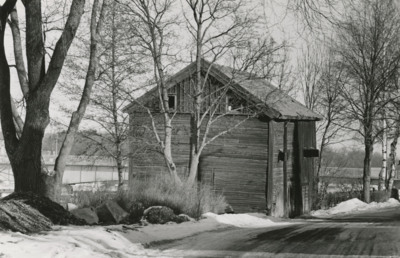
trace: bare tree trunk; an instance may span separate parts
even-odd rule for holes
[[[94,83],[98,61],[97,52],[97,46],[99,38],[99,33],[101,30],[105,14],[107,2],[109,0],[104,0],[98,22],[96,22],[98,10],[99,0],[94,0],[92,9],[90,30],[91,36],[89,64],[85,84],[79,105],[76,111],[72,113],[69,126],[55,162],[54,173],[51,178],[48,179],[48,195],[53,199],[57,200],[61,194],[61,189],[62,181],[68,157],[72,148],[75,138],[77,132],[80,124],[86,111],[87,105],[89,104],[92,88]]]
[[[124,169],[121,155],[116,158],[117,165],[118,179],[118,189],[121,189],[124,183],[123,171]]]
[[[21,37],[20,33],[18,15],[15,9],[9,14],[11,19],[7,21],[12,31],[14,50],[14,54],[17,72],[20,84],[21,90],[26,101],[28,97],[29,92],[29,88],[26,69],[25,68],[25,63],[23,58],[23,54]],[[24,123],[18,112],[17,108],[13,99],[11,97],[11,105],[12,113],[15,125],[16,133],[17,137],[21,138],[24,126]],[[41,172],[42,176],[49,174],[43,158],[41,158],[41,162],[42,170]],[[44,176],[44,181],[46,178]]]
[[[181,181],[177,173],[176,165],[173,161],[172,154],[172,127],[171,123],[172,123],[171,119],[165,119],[165,139],[164,154],[164,158],[171,177],[174,181],[176,183],[180,185]]]
[[[383,190],[383,189],[385,185],[385,181],[384,174],[386,177],[387,171],[387,138],[386,119],[384,118],[382,122],[383,129],[382,140],[382,166],[379,174],[379,178],[378,189],[379,191]]]
[[[364,202],[369,203],[370,201],[370,185],[371,165],[371,160],[373,149],[372,141],[371,138],[373,137],[366,137],[365,142],[365,156],[364,160],[363,177],[363,188]]]
[[[11,13],[9,22],[8,22],[12,31],[14,51],[14,54],[17,72],[22,92],[25,99],[29,98],[28,97],[29,89],[28,83],[29,84],[27,77],[27,73],[25,67],[25,62],[23,56],[22,42],[20,32],[18,15],[16,10],[14,9]],[[22,127],[21,130],[22,132]]]
[[[400,121],[398,121],[396,125],[396,128],[395,133],[393,137],[393,140],[390,146],[391,150],[389,155],[390,159],[390,172],[388,180],[386,184],[387,191],[390,193],[392,191],[394,180],[396,168],[396,152],[398,139],[400,136]]]
[[[112,32],[111,39],[112,37],[111,55],[112,60],[111,69],[111,73],[112,95],[112,111],[114,132],[114,136],[116,152],[114,158],[117,164],[118,176],[118,188],[120,189],[123,185],[124,181],[123,180],[122,151],[121,149],[120,128],[120,123],[118,119],[118,109],[117,105],[119,92],[119,85],[116,80],[117,80],[116,75],[116,65],[117,61],[116,52],[116,44],[117,46],[116,37],[116,31],[115,20],[116,16],[115,7],[116,3],[114,0],[112,8]]]
[[[189,177],[188,177],[187,181],[187,185],[192,186],[195,184],[197,178],[198,168],[199,163],[200,155],[197,154],[199,153],[194,153],[191,158],[190,163]]]
[[[11,155],[10,162],[13,170],[15,181],[15,192],[31,192],[46,196],[47,189],[46,191],[45,177],[48,175],[42,173],[42,156],[41,158],[42,141],[45,130],[49,122],[49,112],[48,114],[49,100],[44,95],[35,92],[31,93],[27,103],[26,119],[18,147],[15,153]]]
[[[196,49],[196,75],[194,89],[194,109],[191,115],[192,116],[191,131],[191,136],[190,140],[191,148],[189,170],[188,184],[193,185],[197,177],[198,170],[198,166],[201,153],[199,153],[200,137],[200,129],[201,125],[200,121],[201,117],[202,91],[201,71],[202,63],[202,40],[201,42],[202,34],[202,23],[197,22]]]
[[[41,151],[44,132],[49,122],[49,109],[50,97],[61,72],[66,55],[74,37],[82,15],[85,2],[84,0],[73,0],[68,18],[63,31],[56,45],[46,73],[45,73],[44,50],[44,44],[42,34],[42,27],[41,4],[40,0],[25,1],[26,18],[27,22],[26,38],[27,60],[28,61],[29,97],[26,101],[27,105],[26,110],[26,118],[20,138],[17,138],[18,134],[17,130],[14,124],[10,91],[10,79],[8,66],[4,51],[4,30],[2,31],[0,61],[0,99],[1,121],[6,149],[14,175],[16,192],[31,192],[46,196],[51,186],[48,183],[48,174],[42,163]],[[16,1],[12,1],[8,0],[1,8],[1,19],[2,29],[5,28],[7,16],[13,8]],[[23,79],[21,85],[25,85],[25,80]],[[24,97],[26,95],[25,88],[23,88]]]

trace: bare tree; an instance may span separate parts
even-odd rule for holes
[[[311,45],[307,45],[307,49],[304,51],[302,56],[298,63],[298,67],[299,71],[298,76],[304,98],[304,102],[307,107],[312,110],[316,110],[319,103],[320,95],[322,93],[324,85],[322,84],[323,74],[323,64],[324,62],[322,56],[324,51],[322,48],[312,47]]]
[[[371,156],[373,151],[373,145],[379,132],[377,124],[379,115],[390,99],[382,100],[382,95],[385,90],[395,78],[400,64],[400,51],[399,47],[400,25],[393,1],[383,3],[380,1],[371,0],[367,1],[354,1],[347,7],[342,20],[336,28],[335,52],[339,59],[337,64],[342,68],[347,80],[345,85],[341,89],[341,95],[345,101],[347,120],[356,122],[349,128],[362,135],[365,148],[365,154],[363,176],[363,182],[364,200],[369,203],[370,199]]]
[[[76,32],[83,14],[85,1],[72,1],[70,12],[63,30],[51,54],[47,53],[51,58],[46,72],[45,34],[42,29],[43,21],[40,1],[23,1],[26,12],[26,48],[28,65],[25,69],[18,17],[15,10],[11,13],[11,18],[8,22],[12,30],[14,42],[14,52],[17,70],[21,88],[26,104],[26,110],[25,121],[20,117],[14,105],[10,94],[2,94],[3,98],[1,112],[5,114],[4,120],[12,120],[7,123],[2,121],[3,127],[10,132],[7,136],[7,151],[13,170],[15,181],[15,192],[32,192],[50,197],[56,201],[60,194],[62,179],[65,168],[67,157],[71,149],[76,131],[77,131],[88,102],[96,71],[97,61],[97,48],[98,34],[100,30],[106,4],[105,0],[102,5],[100,17],[98,19],[99,0],[94,0],[91,19],[91,46],[89,66],[84,89],[79,107],[72,116],[70,126],[58,157],[53,171],[49,172],[46,168],[41,158],[42,141],[45,129],[49,121],[49,106],[52,92],[59,78],[66,56]]]
[[[324,29],[336,23],[337,16],[340,15],[341,11],[343,8],[343,1],[331,0],[287,0],[287,6],[288,10],[292,11],[298,16],[300,21],[312,32],[326,33]]]
[[[317,127],[317,136],[320,154],[317,160],[317,168],[314,182],[316,191],[320,190],[319,186],[321,173],[327,170],[326,166],[327,162],[330,158],[325,156],[325,150],[330,145],[339,142],[343,135],[339,134],[345,125],[342,120],[343,100],[340,95],[340,89],[344,79],[342,70],[336,66],[335,58],[331,51],[325,47],[308,46],[303,55],[299,61],[298,72],[299,83],[302,87],[305,105],[310,109],[324,117],[322,121],[318,122]],[[314,196],[319,196],[318,192]]]
[[[197,177],[199,160],[202,152],[208,144],[220,136],[240,125],[241,124],[232,125],[230,130],[222,130],[214,136],[209,138],[210,128],[223,116],[232,112],[228,110],[227,114],[216,115],[222,100],[233,82],[233,80],[229,82],[217,92],[220,97],[208,104],[205,100],[205,90],[207,83],[210,69],[216,60],[233,48],[247,45],[253,35],[251,30],[256,22],[258,17],[253,12],[251,17],[249,10],[245,11],[242,1],[203,0],[198,1],[186,0],[190,15],[185,15],[186,23],[189,31],[193,39],[195,48],[195,60],[196,66],[192,97],[193,107],[191,114],[191,130],[189,171],[188,184],[194,184]],[[203,58],[208,58],[212,60],[207,72],[202,76]],[[235,70],[230,77],[235,78]]]
[[[76,111],[72,113],[69,125],[64,139],[54,165],[54,174],[52,178],[52,182],[48,183],[49,187],[54,189],[52,193],[46,195],[51,196],[55,199],[61,194],[61,188],[62,180],[68,157],[71,151],[76,135],[89,103],[92,90],[95,80],[96,73],[98,65],[98,45],[107,7],[109,4],[109,0],[104,0],[100,6],[99,0],[94,0],[92,10],[90,25],[90,50],[89,63],[86,75],[85,84],[81,96],[80,102]],[[98,14],[99,9],[101,9],[99,17]]]
[[[85,1],[77,0],[73,1],[71,5],[70,13],[62,33],[55,47],[47,69],[45,69],[45,58],[42,28],[42,23],[41,4],[39,0],[33,1],[24,1],[26,12],[26,44],[28,71],[28,97],[26,100],[26,118],[21,136],[19,138],[13,118],[11,102],[9,68],[4,53],[1,68],[2,72],[1,94],[1,115],[2,127],[5,140],[6,150],[12,166],[15,180],[15,191],[20,192],[30,191],[35,193],[46,194],[47,187],[45,183],[46,179],[49,175],[42,174],[41,151],[42,140],[45,129],[49,121],[49,106],[51,94],[59,77],[67,52],[71,44],[83,13],[84,5]],[[14,7],[16,1],[7,1],[2,7],[2,51],[4,52],[4,31],[8,15]]]
[[[131,31],[139,40],[139,45],[144,50],[144,54],[150,57],[153,68],[154,81],[157,88],[157,93],[160,112],[163,118],[163,134],[159,133],[153,116],[149,108],[143,105],[147,103],[138,103],[141,107],[146,109],[152,121],[152,129],[162,154],[167,168],[171,177],[176,183],[181,184],[181,181],[177,173],[177,169],[172,154],[172,143],[173,119],[176,111],[169,107],[169,100],[166,76],[166,65],[165,60],[170,55],[169,42],[173,28],[177,26],[177,17],[171,15],[171,6],[177,2],[173,0],[165,0],[161,1],[153,0],[129,0],[131,1],[120,1],[126,8],[132,20],[136,21],[134,26],[131,27]]]
[[[117,2],[113,1],[105,24],[105,28],[101,36],[101,52],[99,64],[100,68],[95,87],[95,91],[91,98],[92,107],[90,111],[86,116],[86,119],[99,128],[94,135],[89,135],[85,134],[85,137],[92,140],[95,149],[106,154],[114,160],[117,167],[118,175],[118,188],[122,187],[124,180],[123,176],[124,166],[123,162],[130,155],[124,150],[127,140],[128,130],[129,126],[128,121],[128,115],[122,112],[123,107],[132,100],[126,90],[132,79],[131,77],[137,73],[134,68],[135,62],[130,52],[130,43],[129,41],[131,37],[123,25],[124,21],[121,15],[121,10]]]

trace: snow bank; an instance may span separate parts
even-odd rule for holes
[[[133,244],[124,237],[118,232],[108,231],[101,227],[90,228],[84,227],[69,227],[60,227],[57,231],[47,232],[43,234],[25,235],[20,233],[0,232],[0,257],[8,258],[21,257],[37,258],[70,257],[125,257],[132,257],[132,255],[143,253],[146,251],[140,244]]]
[[[39,234],[25,235],[20,233],[4,232],[0,232],[0,258],[23,258],[27,257],[32,258],[69,258],[92,257],[100,258],[109,257],[161,257],[182,256],[181,251],[177,250],[168,252],[149,249],[145,249],[142,244],[146,244],[155,241],[178,239],[191,236],[197,233],[233,226],[250,228],[259,227],[268,227],[290,223],[276,223],[270,220],[264,214],[230,214],[218,215],[211,213],[205,213],[205,218],[195,222],[187,222],[179,224],[151,225],[140,228],[135,228],[131,226],[116,225],[104,227],[74,226],[55,226],[53,231],[44,232]]]
[[[246,228],[250,228],[269,227],[278,225],[289,224],[287,223],[277,223],[272,221],[262,214],[228,214],[218,215],[210,212],[208,213],[203,214],[203,217],[215,219],[218,223],[220,223],[237,227]]]
[[[210,218],[195,222],[187,222],[179,224],[151,225],[133,230],[123,230],[123,225],[116,225],[104,227],[74,226],[55,226],[53,231],[43,232],[39,234],[25,235],[20,233],[4,232],[0,232],[0,258],[23,258],[27,257],[32,258],[70,258],[93,257],[99,258],[110,257],[160,257],[169,256],[164,254],[158,250],[146,249],[141,245],[156,241],[178,239],[193,235],[197,233],[227,227],[227,225],[220,224],[215,220]]]
[[[337,214],[343,214],[356,213],[362,211],[370,211],[379,210],[383,208],[400,207],[400,203],[398,200],[391,198],[386,202],[379,203],[375,202],[367,203],[363,202],[356,198],[351,199],[340,203],[336,206],[326,210],[322,210],[312,211],[311,215],[318,217],[325,217]]]

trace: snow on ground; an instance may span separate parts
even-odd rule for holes
[[[311,214],[312,216],[321,217],[329,217],[333,215],[340,214],[344,214],[357,213],[363,211],[375,211],[379,210],[383,208],[400,207],[400,203],[398,200],[391,198],[386,202],[379,203],[375,202],[367,203],[363,202],[356,198],[354,198],[340,203],[336,206],[326,210],[322,210],[312,211]]]
[[[200,221],[177,224],[155,225],[151,225],[140,228],[134,228],[131,224],[126,227],[119,225],[103,227],[97,226],[91,227],[87,226],[83,227],[75,226],[55,226],[53,231],[38,234],[26,235],[20,233],[4,232],[0,232],[0,258],[23,258],[27,257],[32,258],[64,258],[71,257],[75,258],[96,257],[143,257],[150,256],[155,257],[170,256],[174,254],[170,251],[164,253],[157,250],[145,249],[142,245],[156,241],[178,239],[193,235],[197,233],[229,227],[231,226],[252,228],[257,227],[266,227],[280,225],[284,223],[275,223],[262,214],[230,214],[218,215],[211,213],[207,213]]]
[[[203,216],[207,218],[212,218],[216,220],[218,222],[223,224],[230,225],[237,227],[246,228],[253,228],[268,227],[280,225],[289,224],[286,222],[282,222],[278,223],[274,222],[267,218],[267,216],[262,214],[248,214],[229,214],[217,215],[213,213],[207,213],[203,215]]]
[[[117,232],[108,231],[101,227],[75,227],[62,227],[57,230],[40,234],[26,235],[19,233],[0,233],[0,256],[5,258],[12,257],[20,258],[27,257],[33,258],[74,257],[76,258],[81,257],[129,257],[143,250],[143,247],[139,244],[133,244]]]

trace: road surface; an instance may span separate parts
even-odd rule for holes
[[[339,216],[328,220],[296,220],[288,225],[274,227],[250,229],[238,228],[230,228],[211,232],[207,232],[180,240],[152,245],[151,248],[163,249],[163,254],[174,256],[178,255],[196,257],[400,257],[400,209],[391,208],[380,211],[354,215]]]

